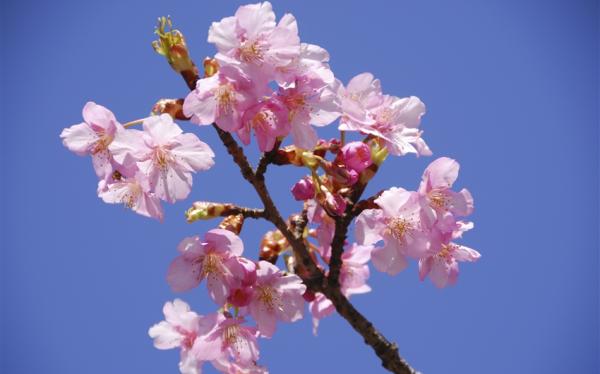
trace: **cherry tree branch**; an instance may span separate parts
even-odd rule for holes
[[[338,313],[349,322],[352,327],[364,338],[365,343],[369,345],[381,360],[382,366],[391,372],[399,374],[413,374],[417,373],[400,356],[396,345],[388,341],[348,300],[341,292],[338,279],[341,266],[341,256],[348,228],[353,218],[351,214],[354,205],[360,198],[368,182],[378,169],[376,164],[367,169],[354,189],[345,213],[336,223],[336,234],[332,243],[332,255],[329,279],[325,279],[323,272],[317,267],[312,258],[302,236],[303,230],[294,230],[290,229],[275,205],[269,193],[264,180],[264,174],[269,163],[273,162],[278,153],[279,143],[274,149],[263,156],[255,173],[244,153],[231,134],[220,129],[217,125],[212,124],[226,149],[240,169],[242,175],[255,189],[264,206],[264,215],[266,219],[273,223],[289,242],[297,259],[297,273],[311,290],[324,293],[333,303]],[[194,64],[192,71],[182,71],[181,75],[191,90],[195,89],[195,83],[199,78],[198,71]],[[306,225],[306,214],[301,214],[302,225]]]

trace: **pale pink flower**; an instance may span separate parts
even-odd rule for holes
[[[316,337],[320,320],[334,313],[335,311],[335,307],[331,301],[322,293],[317,293],[313,301],[309,302],[308,307],[312,315],[313,333]]]
[[[339,129],[343,131],[362,131],[363,128],[370,129],[370,126],[374,126],[376,122],[371,113],[383,103],[383,98],[380,81],[374,77],[371,73],[361,73],[351,79],[346,87],[338,81],[338,95],[341,101],[342,109],[342,114]]]
[[[340,107],[337,95],[330,86],[317,76],[309,74],[297,77],[294,83],[280,89],[279,96],[288,109],[294,143],[297,147],[305,149],[312,149],[318,143],[318,137],[315,131],[310,124],[321,127],[329,124],[336,120],[340,114]]]
[[[84,122],[64,129],[60,136],[62,138],[64,146],[73,152],[81,156],[86,155],[91,155],[94,168],[98,177],[104,179],[112,173],[113,169],[112,155],[108,148],[113,140],[118,129],[122,129],[121,125],[116,119],[113,113],[106,108],[93,102],[87,102],[82,111]]]
[[[212,365],[218,370],[222,373],[229,374],[269,374],[268,370],[263,366],[257,365],[256,363],[252,363],[244,365],[239,364],[234,361],[228,360],[223,358],[221,359],[211,361]]]
[[[225,131],[232,132],[238,130],[242,125],[242,116],[244,111],[253,105],[263,96],[270,94],[266,82],[258,81],[249,77],[238,69],[232,66],[222,66],[216,75],[198,80],[195,90],[188,94],[183,105],[184,115],[191,117],[192,122],[201,125],[207,125],[215,123]]]
[[[422,181],[418,190],[425,207],[426,216],[432,226],[435,224],[442,232],[452,232],[455,227],[455,218],[467,216],[471,214],[473,210],[473,199],[470,193],[466,188],[458,192],[450,190],[457,178],[460,166],[458,162],[452,159],[445,157],[441,157],[430,163],[423,174]]]
[[[428,274],[435,286],[442,288],[456,283],[459,273],[459,267],[458,262],[475,262],[480,258],[480,254],[473,249],[451,242],[442,245],[440,251],[434,255],[423,258],[419,260],[419,277],[422,282]]]
[[[425,106],[419,98],[413,96],[402,98],[381,94],[380,82],[369,73],[362,73],[353,78],[346,88],[339,82],[337,92],[342,104],[342,116],[339,129],[347,131],[358,131],[381,138],[385,143],[391,154],[398,155],[404,155],[408,153],[414,153],[418,155],[431,155],[431,151],[421,137],[422,133],[419,128],[421,118],[425,113]]]
[[[266,261],[260,261],[258,264],[256,282],[253,287],[254,291],[251,301],[248,308],[250,313],[257,323],[260,334],[266,337],[271,337],[275,331],[277,321],[292,322],[302,318],[303,314],[304,302],[303,295],[306,290],[306,287],[298,276],[294,274],[285,275],[274,265]]]
[[[245,111],[241,120],[241,127],[237,130],[237,134],[245,145],[250,144],[250,136],[251,130],[253,130],[260,150],[262,152],[267,152],[272,150],[277,138],[286,136],[290,130],[290,124],[288,120],[288,114],[287,110],[277,98],[270,98],[270,99],[257,103]]]
[[[421,117],[425,114],[425,106],[419,98],[413,96],[405,98],[400,98],[392,96],[384,95],[383,103],[372,111],[371,115],[375,121],[374,125],[360,128],[362,132],[373,135],[385,140],[385,143],[391,154],[398,155],[404,155],[408,153],[413,153],[427,156],[432,154],[429,148],[421,137],[422,133],[418,128],[420,124]]]
[[[256,263],[245,258],[234,256],[227,261],[227,266],[232,272],[233,276],[229,283],[229,294],[227,300],[229,303],[235,307],[245,307],[250,303],[253,292],[252,286],[256,283]]]
[[[121,203],[126,207],[139,214],[148,217],[157,219],[162,222],[164,215],[160,200],[151,190],[147,176],[140,172],[135,163],[130,162],[128,166],[118,167],[118,169],[110,178],[99,181],[98,195],[105,203],[117,204]]]
[[[305,177],[295,183],[291,190],[293,196],[295,200],[300,201],[311,199],[314,197],[315,191],[314,185],[311,177]]]
[[[353,170],[359,173],[361,172],[372,164],[371,153],[369,145],[363,142],[357,141],[346,144],[341,150],[342,158],[345,165],[348,169]]]
[[[269,2],[240,6],[234,16],[224,18],[219,22],[214,22],[209,29],[208,42],[215,44],[219,53],[215,55],[217,59],[227,64],[237,64],[254,76],[271,77],[277,67],[286,66],[298,56],[300,45],[295,18],[287,13],[276,26],[275,15]]]
[[[192,351],[195,342],[198,337],[211,331],[213,325],[210,320],[191,311],[189,305],[180,299],[175,299],[174,301],[165,303],[163,310],[166,319],[151,327],[148,332],[150,337],[154,339],[154,346],[161,350],[177,348],[181,349],[179,368],[181,373],[186,374],[200,374],[202,361],[197,359]]]
[[[193,349],[196,358],[205,361],[217,361],[222,362],[230,357],[238,364],[245,366],[251,366],[259,359],[259,352],[257,342],[257,329],[254,327],[243,326],[246,320],[242,317],[236,317],[226,316],[222,313],[206,316],[211,318],[213,322],[213,328],[208,334],[196,339]]]
[[[351,246],[347,247],[342,255],[342,266],[340,270],[340,275],[339,280],[342,292],[348,297],[354,294],[359,294],[366,293],[371,291],[371,287],[366,284],[370,274],[368,265],[367,264],[371,258],[371,253],[374,247],[370,245],[360,245],[354,242]]]
[[[167,281],[175,292],[186,291],[198,286],[203,279],[207,278],[207,287],[210,297],[219,305],[224,305],[228,297],[230,285],[234,280],[234,271],[239,270],[239,264],[229,260],[234,256],[240,256],[243,251],[243,242],[237,235],[227,230],[219,229],[213,229],[206,233],[203,242],[198,236],[185,238],[178,246],[178,250],[181,254],[171,262],[167,275]]]
[[[341,265],[339,280],[342,293],[348,298],[352,295],[366,293],[371,291],[371,287],[366,284],[370,274],[368,264],[371,257],[372,245],[365,246],[354,243],[350,246],[347,246],[342,256],[342,267]],[[309,309],[312,315],[313,329],[313,334],[316,335],[320,319],[330,315],[335,311],[333,304],[321,293],[317,293],[314,299],[309,304]],[[330,257],[330,250],[324,252],[322,248],[318,248],[325,262],[329,263]]]
[[[429,232],[422,222],[421,217],[421,207],[418,193],[394,187],[382,193],[374,202],[382,209],[371,209],[363,211],[356,220],[356,237],[359,244],[371,245],[383,240],[385,245],[380,248],[375,248],[372,252],[373,265],[380,271],[394,275],[406,268],[407,264],[406,256],[420,258],[431,252],[431,243],[432,239]]]
[[[335,230],[335,220],[327,214],[327,213],[319,204],[315,199],[306,201],[307,207],[307,216],[310,222],[318,225],[315,231],[317,241],[325,256],[331,249],[331,244]]]
[[[199,140],[197,136],[191,133],[184,133],[178,125],[174,123],[171,116],[166,114],[146,118],[143,123],[144,132],[118,131],[114,141],[109,145],[116,161],[121,163],[123,159],[129,155],[135,159],[140,170],[148,176],[151,189],[161,199],[172,203],[188,196],[192,185],[192,172],[210,169],[214,163],[213,159],[214,153],[208,145]]]
[[[300,48],[300,52],[297,58],[285,66],[278,67],[275,72],[275,80],[281,85],[285,85],[295,81],[296,78],[305,75],[311,75],[316,76],[328,85],[334,86],[335,79],[334,75],[329,66],[329,53],[321,47],[313,44],[301,43]]]

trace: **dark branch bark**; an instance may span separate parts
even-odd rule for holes
[[[243,177],[254,187],[264,206],[264,212],[265,218],[272,222],[288,241],[291,246],[298,261],[297,266],[297,273],[311,290],[324,293],[332,302],[339,314],[347,320],[351,325],[364,339],[365,343],[372,347],[386,369],[396,374],[413,374],[417,373],[400,357],[396,344],[390,342],[361,314],[354,307],[341,292],[338,280],[344,241],[346,237],[348,226],[352,220],[352,209],[362,194],[368,182],[377,170],[378,166],[374,165],[355,187],[352,194],[344,216],[338,219],[340,228],[336,228],[336,235],[332,244],[332,255],[329,279],[326,280],[321,270],[316,266],[302,237],[303,230],[292,230],[281,216],[272,199],[264,182],[264,173],[277,154],[276,149],[263,157],[255,174],[242,149],[230,134],[213,125],[226,149],[240,169]],[[196,69],[191,72],[182,72],[182,76],[191,90],[195,89],[195,83],[199,77]],[[302,220],[306,217],[303,213]],[[332,270],[336,275],[332,276]]]

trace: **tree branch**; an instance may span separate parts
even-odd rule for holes
[[[297,272],[309,289],[323,293],[331,300],[339,314],[347,320],[350,324],[364,339],[365,343],[372,347],[386,369],[396,374],[417,374],[399,355],[397,346],[389,341],[361,314],[354,307],[342,293],[340,289],[338,279],[341,266],[341,256],[348,226],[352,220],[351,213],[354,205],[360,198],[368,182],[377,170],[377,166],[373,165],[361,175],[361,179],[352,194],[344,216],[339,219],[341,223],[339,230],[336,225],[337,240],[332,248],[332,256],[329,279],[325,282],[324,274],[316,265],[311,257],[301,233],[293,232],[283,219],[270,196],[264,181],[264,173],[268,164],[273,161],[278,152],[274,150],[267,155],[263,155],[264,162],[260,163],[255,174],[244,153],[230,133],[224,131],[214,124],[213,125],[226,149],[240,169],[243,177],[254,187],[264,206],[264,212],[265,218],[272,222],[288,241],[299,261],[297,265]],[[191,91],[195,88],[195,83],[199,77],[197,69],[181,73]],[[335,276],[332,276],[331,267],[335,268]]]

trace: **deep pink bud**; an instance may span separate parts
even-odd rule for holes
[[[347,168],[356,171],[357,173],[361,172],[372,164],[371,153],[370,147],[366,144],[362,142],[356,141],[347,144],[342,148],[342,152],[343,160]]]
[[[239,288],[232,290],[228,297],[227,301],[235,307],[243,307],[247,306],[250,302],[252,295],[252,287],[245,287],[243,288]]]
[[[315,191],[313,183],[311,177],[305,177],[299,181],[292,187],[291,191],[295,199],[299,201],[310,199],[314,197]]]

